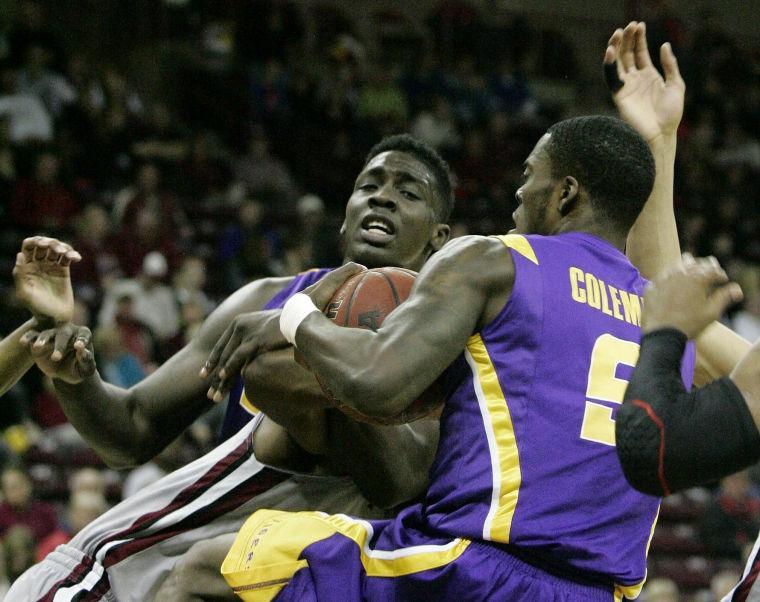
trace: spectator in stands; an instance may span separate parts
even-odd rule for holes
[[[60,180],[60,161],[53,152],[44,152],[37,156],[33,178],[19,181],[15,189],[11,205],[11,215],[16,225],[24,227],[29,234],[40,231],[55,235],[70,231],[71,222],[79,210],[78,204],[71,193]]]
[[[8,565],[5,554],[5,547],[0,539],[0,600],[5,600],[6,595],[11,585],[11,581],[8,576]]]
[[[139,360],[125,348],[124,340],[120,329],[114,325],[98,327],[93,334],[94,344],[98,344],[99,358],[99,370],[104,380],[109,383],[124,388],[128,388],[141,381],[146,375],[145,371]]]
[[[31,533],[33,542],[39,542],[58,527],[58,522],[53,506],[35,499],[33,494],[32,483],[27,473],[20,468],[12,467],[4,469],[0,477],[0,490],[3,496],[3,500],[0,504],[0,536],[3,536],[12,526],[21,525],[27,527]]]
[[[68,479],[68,490],[71,495],[82,492],[89,493],[105,497],[106,493],[106,480],[102,471],[91,467],[86,467],[73,472]]]
[[[648,580],[645,585],[641,595],[642,602],[680,602],[681,598],[678,586],[673,580],[666,578],[654,578]]]
[[[133,144],[132,151],[140,160],[151,160],[161,164],[165,168],[170,168],[183,159],[187,155],[188,147],[187,134],[182,126],[177,122],[168,105],[159,101],[153,104],[148,114],[149,119],[138,134],[138,140]]]
[[[147,326],[156,337],[159,343],[167,343],[179,333],[179,309],[172,289],[163,283],[168,273],[168,264],[166,259],[161,253],[151,252],[145,256],[140,274],[135,278],[116,282],[106,296],[99,317],[99,323],[106,326],[115,322],[117,311],[117,302],[129,297],[133,302],[132,315],[136,320]]]
[[[53,119],[40,99],[33,95],[22,92],[18,86],[18,73],[10,69],[4,69],[0,74],[0,116],[9,119],[9,126],[10,140],[17,144],[26,144],[38,142],[49,142],[53,139],[54,131]]]
[[[226,286],[231,290],[235,290],[255,278],[277,274],[275,250],[279,242],[277,235],[273,230],[264,225],[263,220],[264,209],[262,203],[254,199],[250,198],[242,203],[238,211],[238,219],[224,230],[219,240],[219,256],[223,263],[226,274]]]
[[[43,559],[59,545],[66,543],[83,528],[101,515],[108,509],[108,505],[102,494],[85,491],[72,493],[66,511],[66,518],[58,528],[43,539],[36,547],[36,561],[39,562]]]
[[[6,561],[6,573],[8,578],[11,583],[17,579],[20,575],[35,563],[35,548],[36,544],[33,532],[30,528],[22,524],[16,524],[8,529],[2,537],[2,544]]]
[[[137,172],[135,182],[118,193],[114,199],[113,217],[121,235],[129,234],[134,235],[137,227],[141,212],[148,211],[159,220],[163,229],[169,230],[172,236],[181,238],[188,237],[187,227],[189,227],[184,213],[171,192],[162,186],[161,173],[156,164],[148,162],[141,165]]]
[[[115,277],[119,268],[118,259],[114,252],[115,245],[110,217],[107,211],[100,205],[92,203],[86,206],[76,220],[76,236],[74,240],[75,248],[81,249],[82,260],[72,268],[72,283],[77,297],[84,300],[92,307],[101,302],[104,280]]]
[[[175,296],[179,305],[183,307],[190,302],[199,306],[204,317],[212,311],[215,305],[204,291],[206,284],[206,262],[201,256],[189,256],[184,259],[180,268],[174,275],[172,279],[172,284]]]
[[[461,138],[451,105],[443,95],[435,94],[432,99],[430,108],[419,113],[411,125],[411,134],[415,137],[420,139],[435,147],[438,151],[446,154],[459,146],[461,142]]]
[[[55,118],[60,117],[66,108],[77,100],[77,91],[66,78],[50,70],[49,65],[52,58],[48,50],[41,46],[33,45],[28,48],[25,62],[18,75],[18,88],[20,92],[38,97],[43,103],[48,111]]]
[[[710,582],[710,592],[712,596],[712,600],[716,602],[723,600],[724,596],[734,588],[741,578],[741,573],[737,568],[731,569],[722,569],[713,576]]]
[[[746,470],[723,479],[719,492],[708,507],[702,519],[701,528],[701,537],[710,553],[716,556],[740,561],[745,547],[755,539],[760,525],[760,499],[754,490]]]
[[[295,200],[297,192],[296,185],[286,165],[270,153],[268,139],[262,127],[255,127],[249,140],[247,153],[236,162],[234,170],[235,178],[243,182],[251,194],[268,198],[283,198],[287,206]]]

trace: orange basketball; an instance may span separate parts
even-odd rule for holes
[[[409,296],[417,274],[411,270],[394,267],[385,267],[367,270],[348,279],[336,292],[325,310],[326,316],[340,326],[364,328],[376,331],[388,315]],[[437,381],[403,412],[398,415],[381,419],[369,417],[335,399],[321,381],[317,378],[325,394],[340,410],[358,421],[380,424],[400,424],[410,422],[427,416],[439,410],[444,401],[443,388]]]

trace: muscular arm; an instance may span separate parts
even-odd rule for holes
[[[306,317],[297,330],[296,344],[310,366],[320,377],[336,398],[366,415],[380,418],[394,416],[403,410],[433,382],[464,348],[469,337],[478,326],[488,322],[500,311],[508,297],[514,277],[514,266],[510,253],[498,239],[479,237],[463,237],[448,244],[431,259],[419,274],[410,298],[389,316],[377,332],[339,327],[317,311]]]
[[[250,363],[243,372],[250,402],[266,413],[266,417],[254,435],[255,452],[258,459],[266,464],[298,471],[309,470],[326,459],[333,469],[352,478],[366,498],[377,507],[389,508],[410,500],[422,493],[427,485],[427,474],[436,450],[438,434],[438,420],[422,420],[409,425],[379,426],[356,422],[339,411],[328,409],[328,403],[313,374],[296,363],[293,358],[293,348],[263,354]]]
[[[71,422],[98,454],[111,466],[120,468],[140,464],[150,459],[170,442],[211,405],[205,396],[208,384],[199,376],[199,371],[219,336],[237,314],[261,309],[268,299],[286,283],[289,279],[268,279],[253,283],[236,292],[207,318],[197,336],[184,348],[144,380],[127,390],[105,383],[96,372],[78,384],[72,384],[56,379],[54,383],[61,405]]]
[[[693,486],[716,480],[753,464],[760,458],[760,377],[760,345],[747,355],[729,377],[724,377],[690,393],[686,392],[680,376],[680,362],[687,336],[677,330],[665,328],[646,334],[642,340],[640,360],[634,372],[616,420],[617,451],[626,477],[635,488],[653,495],[664,495]]]
[[[37,325],[34,319],[28,321],[0,341],[0,395],[2,395],[18,381],[34,363],[33,359],[26,348],[19,344],[19,340],[23,334],[27,332]]]
[[[410,501],[427,490],[429,470],[436,452],[439,432],[439,423],[437,419],[422,419],[410,424],[387,426],[378,426],[354,421],[338,410],[327,411],[329,458],[340,472],[349,475],[367,500],[380,508],[391,508]]]

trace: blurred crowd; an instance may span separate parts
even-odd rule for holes
[[[80,4],[22,0],[0,17],[0,332],[8,332],[26,317],[12,296],[11,263],[23,237],[40,232],[70,241],[85,259],[73,269],[78,322],[93,328],[100,372],[109,381],[126,387],[138,382],[187,342],[214,306],[239,287],[257,277],[292,274],[311,267],[337,264],[341,255],[338,234],[344,205],[368,149],[383,136],[405,130],[437,147],[455,173],[457,204],[452,223],[454,235],[508,231],[523,160],[546,127],[562,117],[613,109],[603,98],[591,98],[601,72],[584,73],[576,49],[559,28],[548,28],[500,6],[486,11],[463,0],[444,0],[412,20],[403,11],[372,10],[369,34],[335,3],[296,3],[285,0],[92,3],[93,18],[80,21]],[[760,41],[741,46],[719,27],[708,8],[693,22],[680,19],[660,0],[628,2],[629,17],[647,20],[650,48],[671,41],[688,87],[686,113],[680,130],[675,200],[683,248],[699,255],[714,253],[744,287],[746,301],[724,317],[727,323],[751,341],[760,337],[760,194],[754,180],[760,171]],[[9,547],[24,545],[30,562],[51,538],[69,537],[86,517],[213,445],[216,416],[198,424],[162,457],[128,478],[94,468],[102,486],[81,491],[73,485],[81,464],[99,466],[67,424],[46,381],[31,373],[0,404],[3,464],[0,527],[10,579],[22,561]],[[30,483],[59,505],[56,513],[35,505]],[[63,452],[76,460],[64,466],[54,461]]]

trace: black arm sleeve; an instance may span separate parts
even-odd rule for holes
[[[760,435],[742,394],[727,376],[689,393],[685,390],[680,373],[680,364],[686,342],[686,335],[674,329],[662,329],[647,334],[642,338],[641,353],[616,420],[616,446],[625,476],[633,487],[647,494],[664,495],[721,478],[753,464],[760,458]]]

